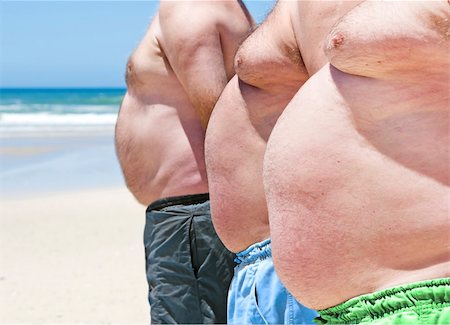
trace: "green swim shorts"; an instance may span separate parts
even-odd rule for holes
[[[353,298],[339,305],[323,310],[319,311],[320,316],[315,319],[316,324],[373,324],[377,325],[404,324],[450,324],[450,278],[445,278],[409,284]]]

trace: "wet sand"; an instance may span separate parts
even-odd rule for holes
[[[0,140],[0,324],[22,323],[33,324],[116,323],[125,324],[149,324],[149,316],[145,271],[144,250],[142,241],[145,207],[137,203],[125,187],[115,155],[112,132],[107,134],[34,137],[36,136],[5,137]]]

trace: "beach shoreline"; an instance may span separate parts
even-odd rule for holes
[[[17,135],[0,138],[0,199],[8,199],[30,197],[68,191],[77,191],[94,188],[104,188],[125,185],[115,151],[114,144],[114,132],[112,127],[108,132],[97,132],[92,133],[88,130],[61,134],[56,132],[38,134],[22,132]]]
[[[147,300],[148,288],[145,272],[145,256],[143,242],[143,234],[146,207],[139,204],[126,187],[114,149],[114,125],[93,127],[80,125],[78,130],[72,126],[37,128],[30,131],[1,128],[0,139],[0,324],[35,323],[47,324],[94,323],[149,324],[150,317]]]

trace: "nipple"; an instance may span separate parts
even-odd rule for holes
[[[335,48],[337,48],[343,45],[344,43],[344,37],[341,33],[337,32],[339,33],[335,33],[331,38],[329,42],[329,47],[330,49]]]

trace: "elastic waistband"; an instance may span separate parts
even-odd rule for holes
[[[148,206],[147,211],[152,210],[156,210],[164,208],[171,206],[178,205],[200,204],[205,202],[209,200],[209,193],[204,193],[200,194],[197,194],[173,197],[163,198],[155,201]]]
[[[268,239],[261,242],[253,244],[243,251],[236,254],[235,262],[241,265],[245,264],[249,264],[254,262],[258,260],[261,260],[272,257],[271,245],[271,241],[272,240]]]
[[[325,323],[356,323],[369,316],[373,318],[382,317],[386,315],[402,309],[415,307],[433,304],[434,305],[446,303],[450,305],[450,278],[443,278],[409,284],[392,288],[353,298],[339,305],[323,310],[319,311],[320,317],[316,319],[318,324]]]

